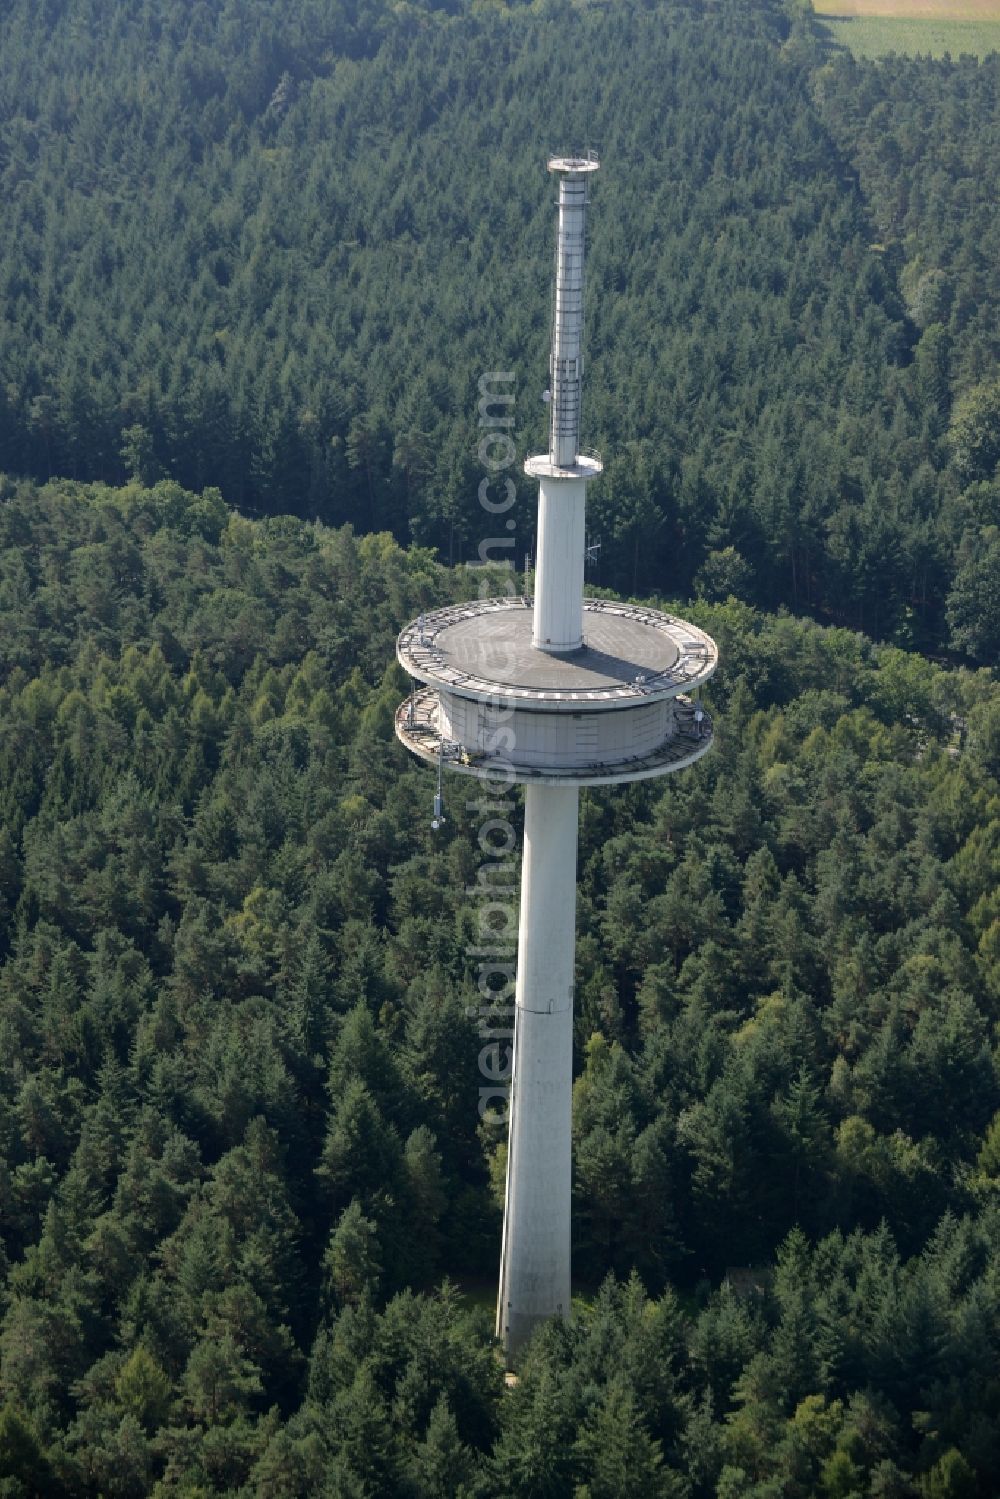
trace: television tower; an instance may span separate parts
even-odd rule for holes
[[[602,472],[600,458],[580,447],[584,237],[588,184],[599,162],[589,155],[548,160],[559,184],[555,298],[550,367],[550,436],[548,453],[527,459],[524,471],[539,482],[534,598],[489,598],[442,608],[407,626],[398,637],[397,658],[419,685],[397,712],[396,733],[408,748],[440,769],[526,787],[506,1194],[497,1325],[510,1364],[539,1321],[570,1312],[572,1034],[579,787],[618,785],[679,770],[705,755],[712,742],[712,722],[686,694],[708,680],[718,663],[715,643],[697,627],[659,611],[584,596],[586,486]]]

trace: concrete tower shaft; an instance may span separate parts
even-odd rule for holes
[[[537,785],[526,790],[505,1213],[496,1329],[512,1362],[539,1322],[555,1314],[569,1316],[571,1284],[572,1080],[573,1000],[579,788]],[[587,187],[596,159],[550,158],[548,169],[558,174],[560,187],[550,376],[552,405],[548,462],[540,464],[532,647],[536,652],[582,654],[586,484],[601,468],[580,455],[584,260]]]
[[[532,643],[536,649],[561,654],[580,651],[583,643],[583,598],[586,534],[586,485],[583,479],[551,477],[541,478],[537,518],[534,609]]]
[[[524,838],[506,1195],[496,1332],[513,1358],[540,1322],[553,1315],[569,1316],[571,1291],[572,1075],[573,1000],[579,787],[538,786],[526,788]]]
[[[552,158],[547,168],[559,177],[559,208],[550,372],[551,400],[549,450],[526,461],[525,472],[540,481],[534,597],[484,599],[439,608],[404,627],[397,643],[397,657],[417,686],[397,712],[396,734],[413,753],[442,770],[525,788],[523,856],[515,992],[506,1195],[497,1324],[509,1363],[515,1365],[534,1328],[548,1317],[570,1312],[573,999],[579,787],[624,784],[677,771],[703,757],[712,743],[712,722],[690,695],[716,670],[716,644],[696,626],[662,612],[613,600],[584,598],[586,486],[602,472],[599,458],[580,449],[584,244],[588,180],[599,164],[590,156]]]

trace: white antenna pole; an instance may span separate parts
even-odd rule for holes
[[[533,646],[552,654],[568,654],[582,648],[586,481],[600,473],[600,464],[579,452],[581,402],[585,223],[589,175],[599,168],[594,157],[551,158],[547,167],[559,177],[559,207],[552,345],[550,359],[550,439],[548,456],[529,460],[526,472],[540,479],[535,568]]]

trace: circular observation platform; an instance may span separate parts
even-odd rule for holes
[[[589,481],[597,478],[603,473],[603,466],[600,455],[594,452],[577,453],[574,463],[569,465],[558,465],[549,454],[540,454],[527,458],[524,463],[524,471],[527,476],[538,479],[556,479]]]
[[[477,600],[437,610],[406,626],[397,639],[397,659],[412,678],[465,697],[550,712],[610,711],[641,700],[675,696],[698,687],[714,673],[718,656],[714,641],[696,626],[660,611],[590,597],[583,601],[583,648],[569,653],[550,653],[532,646],[533,612],[531,598]]]
[[[579,155],[553,156],[547,159],[547,168],[550,172],[580,174],[589,174],[599,169],[599,161],[595,153],[591,152],[584,156]]]
[[[491,780],[602,785],[660,775],[694,762],[712,743],[711,721],[685,694],[711,677],[718,661],[714,641],[696,626],[660,611],[598,599],[583,600],[583,648],[571,653],[550,653],[532,646],[533,612],[530,599],[485,599],[434,611],[405,627],[397,642],[397,657],[410,676],[423,684],[396,714],[396,734],[412,751],[428,761],[440,758],[449,769]]]

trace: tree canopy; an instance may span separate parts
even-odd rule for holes
[[[0,1493],[11,1498],[258,1495],[263,1499],[564,1499],[951,1499],[1000,1493],[1000,683],[1000,424],[995,273],[998,59],[857,63],[826,46],[799,4],[452,0],[8,0],[0,20],[0,471],[0,541]],[[625,591],[692,616],[720,642],[715,751],[681,777],[582,795],[574,1055],[574,1320],[543,1327],[508,1387],[492,1337],[506,1140],[479,1108],[485,1020],[474,958],[480,817],[459,788],[432,831],[429,776],[394,741],[396,631],[413,616],[509,579],[477,571],[481,376],[513,371],[516,449],[541,445],[552,226],[543,151],[592,144],[602,153],[590,223],[586,433],[607,459],[589,511],[595,592]],[[517,563],[532,544],[528,485],[514,464]]]
[[[727,602],[694,608],[721,645],[718,750],[682,777],[584,797],[580,857],[574,1215],[575,1265],[584,1288],[614,1276],[573,1329],[544,1333],[513,1396],[503,1392],[488,1320],[440,1281],[494,1284],[504,1135],[480,1121],[474,899],[478,820],[456,792],[443,830],[430,830],[427,777],[393,740],[392,712],[406,685],[391,662],[396,628],[422,609],[469,594],[476,577],[380,536],[289,518],[253,522],[163,479],[149,488],[6,482],[0,505],[0,1267],[0,1469],[12,1493],[543,1493],[765,1493],[779,1478],[808,1492],[907,1492],[907,1483],[997,1482],[990,1361],[995,1361],[999,1087],[994,1046],[1000,987],[1000,691],[990,673],[948,670],[864,637]],[[732,1266],[758,1266],[759,1293],[726,1288]]]
[[[516,371],[517,446],[542,441],[552,224],[543,153],[552,141],[596,142],[604,155],[590,221],[586,433],[609,459],[591,516],[603,586],[724,596],[731,589],[761,607],[787,606],[909,645],[949,642],[946,607],[971,517],[963,489],[993,449],[962,441],[964,403],[997,376],[990,280],[998,60],[881,69],[826,59],[802,14],[791,22],[778,2],[640,5],[360,4],[259,0],[239,6],[172,0],[11,0],[0,19],[0,296],[0,468],[22,474],[217,486],[228,503],[265,514],[290,513],[433,545],[451,562],[475,554],[476,384],[484,371]],[[530,551],[532,520],[520,520],[518,551]]]

